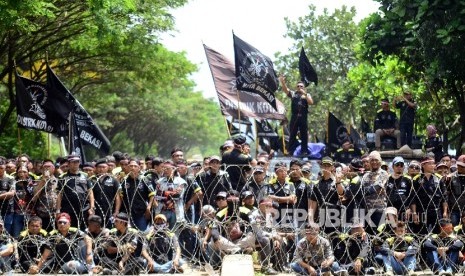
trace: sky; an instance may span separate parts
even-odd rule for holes
[[[216,93],[211,74],[206,59],[203,44],[208,46],[234,61],[233,42],[232,32],[245,41],[273,60],[275,53],[279,51],[284,53],[293,45],[293,41],[284,37],[286,30],[284,18],[286,17],[295,22],[301,17],[308,13],[308,6],[311,4],[315,5],[317,14],[322,13],[325,7],[330,12],[345,5],[349,7],[355,6],[357,13],[355,20],[359,21],[378,9],[379,4],[371,0],[329,0],[323,1],[307,0],[191,0],[185,6],[171,11],[175,19],[175,24],[177,31],[162,36],[162,43],[169,49],[176,52],[185,51],[189,60],[199,66],[199,72],[193,74],[191,78],[196,84],[196,91],[202,91],[204,97],[217,99]]]

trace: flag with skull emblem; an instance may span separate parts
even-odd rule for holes
[[[278,87],[278,80],[276,72],[274,70],[272,61],[266,56],[249,44],[233,34],[235,58],[236,85],[238,90],[253,92],[258,94],[266,100],[273,108],[277,110],[276,102],[276,98],[274,94]]]

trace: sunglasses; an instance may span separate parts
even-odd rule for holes
[[[404,167],[404,163],[397,163],[393,165],[396,167]]]
[[[227,198],[222,197],[218,197],[217,196],[216,201],[224,200]]]
[[[300,88],[304,88],[304,86],[303,85],[299,85],[296,87]]]
[[[58,224],[61,225],[65,225],[69,222],[65,221],[58,221]]]
[[[264,162],[257,162],[257,165],[266,165],[266,163]]]
[[[418,170],[421,168],[418,166],[410,166],[409,168],[411,169]]]

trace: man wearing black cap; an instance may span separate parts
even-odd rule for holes
[[[361,207],[363,196],[361,189],[361,178],[364,172],[364,166],[362,160],[359,158],[354,158],[349,165],[349,172],[345,174],[344,186],[346,187],[345,190],[344,195],[342,199],[342,203],[346,206],[346,222],[352,221],[354,216],[354,212],[358,212]]]
[[[446,189],[443,182],[441,182],[441,176],[434,173],[435,165],[434,157],[426,156],[421,160],[422,172],[413,178],[413,196],[411,204],[411,211],[414,223],[414,227],[413,231],[416,233],[426,234],[432,231],[437,233],[439,228],[438,221],[441,217],[449,217],[448,209]]]
[[[212,156],[209,158],[208,165],[209,169],[198,174],[196,177],[195,181],[201,189],[203,193],[202,199],[202,206],[209,205],[216,207],[216,203],[215,198],[218,192],[223,191],[228,191],[232,189],[231,181],[229,175],[226,171],[221,170],[221,160],[219,156]]]
[[[401,148],[400,132],[397,128],[398,121],[395,112],[391,111],[389,105],[389,100],[384,98],[381,102],[381,109],[377,111],[377,113],[374,124],[375,134],[375,144],[376,150],[381,150],[381,138],[384,136],[389,136],[397,138],[397,148]]]
[[[301,151],[302,155],[308,155],[308,118],[308,111],[309,105],[313,105],[313,100],[310,94],[305,91],[305,87],[303,83],[299,81],[297,84],[296,91],[289,90],[286,84],[285,78],[282,74],[279,78],[283,89],[287,96],[287,97],[291,98],[291,112],[292,114],[289,126],[290,134],[289,136],[290,138],[288,146],[288,151],[291,155],[294,152],[298,145],[296,137],[298,132],[300,133],[301,145]]]
[[[341,143],[341,148],[337,150],[335,154],[334,155],[334,161],[346,164],[348,164],[355,158],[359,158],[362,156],[363,152],[359,149],[355,147],[354,146],[349,139],[345,138]]]
[[[58,193],[57,202],[57,213],[62,212],[68,213],[71,217],[72,226],[84,230],[86,227],[87,217],[95,213],[95,206],[94,197],[92,189],[92,183],[87,179],[87,175],[79,170],[80,156],[72,154],[68,156],[69,167],[68,171],[59,177],[57,188]]]
[[[253,168],[253,174],[251,178],[247,181],[241,192],[242,194],[244,191],[248,191],[252,192],[256,199],[257,198],[258,198],[261,187],[266,184],[265,181],[265,177],[266,175],[263,167],[259,166],[257,166]]]
[[[413,98],[411,92],[407,90],[403,91],[403,96],[399,96],[394,98],[393,105],[396,108],[400,110],[400,117],[399,124],[401,139],[401,144],[402,146],[406,144],[410,147],[412,147],[412,138],[414,125],[415,115],[417,107],[417,104]]]
[[[242,173],[242,168],[249,165],[252,160],[251,157],[243,153],[243,147],[246,142],[245,137],[239,136],[234,139],[234,149],[230,151],[225,152],[222,157],[221,162],[225,167],[226,172],[228,172],[231,181],[232,189],[237,190],[240,182],[245,182],[245,180],[241,179]]]
[[[103,225],[108,228],[112,228],[112,216],[114,217],[119,211],[121,207],[121,198],[119,192],[120,184],[116,178],[112,174],[107,173],[108,169],[107,160],[104,158],[96,160],[96,175],[88,179],[92,182],[92,189],[94,196],[96,211],[95,209],[95,214],[99,216],[103,221]]]
[[[294,229],[297,225],[294,216],[294,209],[297,198],[295,194],[295,186],[288,181],[287,166],[284,162],[279,162],[275,164],[275,169],[276,178],[271,180],[270,182],[262,187],[260,191],[259,200],[260,200],[266,197],[270,198],[279,205],[278,212],[277,216],[274,218],[282,228],[290,229]]]
[[[82,165],[82,171],[86,173],[88,177],[91,177],[95,175],[95,165],[91,162],[87,162]]]
[[[340,204],[339,205],[340,199],[338,198],[344,194],[344,188],[342,185],[340,177],[335,175],[334,162],[330,157],[324,157],[321,162],[322,177],[313,187],[310,199],[309,214],[309,221],[314,223],[317,216],[320,224],[324,226],[325,233],[330,233],[342,226],[342,219]],[[314,215],[317,209],[320,209],[319,216]],[[337,218],[337,221],[332,219]]]
[[[423,245],[427,255],[427,263],[433,272],[442,275],[452,275],[458,271],[459,264],[459,253],[463,250],[464,244],[462,241],[455,236],[452,222],[448,219],[439,219],[440,230],[441,229],[439,234],[433,234],[428,237]]]

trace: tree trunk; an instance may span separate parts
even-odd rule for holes
[[[15,107],[15,95],[13,89],[13,70],[14,66],[13,57],[13,47],[9,41],[8,58],[8,90],[9,100],[10,102],[7,110],[3,116],[2,117],[0,123],[0,136],[1,136],[6,127],[7,124],[12,114]],[[7,40],[11,41],[9,38]]]

